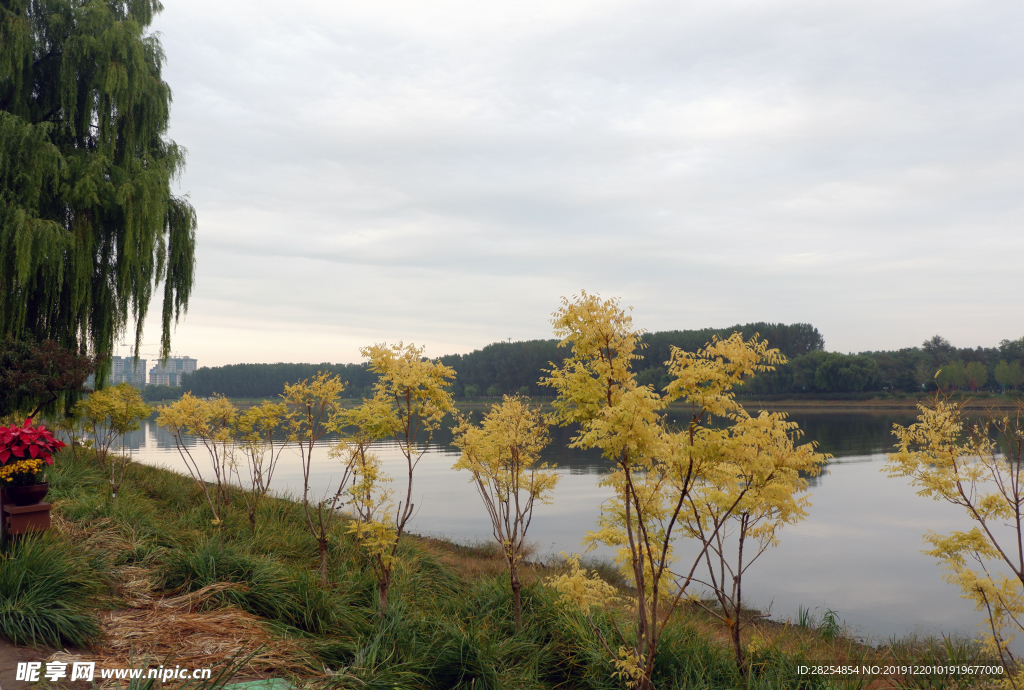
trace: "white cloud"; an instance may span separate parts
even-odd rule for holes
[[[190,192],[199,214],[199,276],[190,313],[175,335],[175,346],[209,365],[236,361],[355,360],[358,345],[397,337],[464,352],[500,338],[549,337],[548,315],[561,295],[585,289],[621,296],[648,330],[726,325],[749,320],[810,321],[824,333],[828,347],[844,351],[912,346],[938,331],[961,345],[993,344],[1024,320],[1024,307],[1009,286],[1022,255],[1024,116],[1023,7],[1010,2],[660,2],[412,3],[304,2],[292,4],[170,1],[157,23],[169,59],[164,73],[175,93],[171,135],[191,152],[181,189]]]

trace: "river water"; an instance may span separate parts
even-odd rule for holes
[[[872,413],[795,412],[791,416],[820,450],[835,456],[819,477],[812,479],[809,491],[812,503],[807,520],[779,531],[780,544],[763,555],[744,576],[744,600],[751,605],[769,611],[775,619],[796,618],[800,606],[811,609],[818,618],[831,608],[854,635],[875,642],[911,634],[961,633],[972,636],[982,619],[970,603],[959,598],[959,589],[945,582],[936,559],[922,553],[924,532],[971,528],[961,509],[918,496],[905,480],[888,478],[882,470],[893,442],[892,423],[909,424],[915,420],[908,410]],[[537,557],[582,551],[581,538],[594,526],[609,489],[597,485],[607,466],[598,453],[568,449],[569,431],[556,429],[544,460],[558,464],[561,477],[552,504],[537,506],[528,537],[537,548]],[[466,542],[492,539],[488,517],[466,473],[451,470],[459,452],[450,445],[451,435],[442,432],[417,467],[413,494],[416,512],[411,531]],[[150,421],[125,440],[135,460],[185,473],[186,469],[169,435]],[[328,443],[322,443],[314,454],[314,485],[319,495],[335,488],[340,472],[340,461],[328,458]],[[301,476],[298,454],[284,453],[273,483],[278,494],[301,495]],[[381,443],[378,449],[387,471],[396,477],[396,494],[405,495],[404,460],[394,444]],[[680,544],[678,551],[685,555],[689,546]],[[610,551],[597,551],[596,556],[610,556]]]

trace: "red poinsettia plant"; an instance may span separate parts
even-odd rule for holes
[[[67,445],[59,440],[43,425],[34,426],[31,419],[26,419],[24,425],[0,426],[0,482],[15,486],[21,486],[40,483],[43,464],[53,466],[53,454]]]

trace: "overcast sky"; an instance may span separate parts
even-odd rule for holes
[[[179,191],[189,194],[199,217],[197,282],[188,314],[174,332],[174,350],[207,365],[264,361],[359,361],[359,346],[401,339],[427,345],[431,355],[470,351],[497,340],[552,337],[548,319],[562,297],[586,289],[633,305],[636,325],[652,330],[719,327],[752,321],[810,322],[823,333],[827,349],[846,352],[914,346],[938,332],[959,346],[991,345],[1024,335],[1021,265],[1024,248],[1024,2],[766,0],[686,2],[421,2],[295,2],[166,0],[156,23],[167,57],[164,75],[174,92],[171,137],[190,151]],[[151,325],[144,341],[155,344],[159,330]]]

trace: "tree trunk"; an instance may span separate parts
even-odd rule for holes
[[[319,554],[319,569],[321,586],[326,587],[328,583],[328,557],[327,548],[328,544],[326,539],[318,540]]]
[[[515,626],[517,633],[521,632],[522,628],[521,599],[521,591],[522,585],[517,576],[513,576],[512,579],[511,584],[513,595]]]
[[[737,609],[737,619],[730,621],[730,634],[734,648],[738,670],[744,679],[748,679],[748,665],[742,648],[740,632],[739,617],[739,612]]]
[[[389,589],[389,577],[378,581],[378,619],[383,620],[387,611]]]

